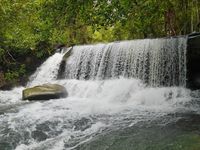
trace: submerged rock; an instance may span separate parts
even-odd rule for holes
[[[23,91],[22,99],[25,100],[45,100],[61,98],[67,97],[68,94],[65,88],[65,87],[62,86],[57,84],[45,84],[37,86],[30,88],[28,88],[24,90]]]

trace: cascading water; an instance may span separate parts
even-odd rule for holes
[[[71,56],[67,58],[66,67],[65,77],[71,79],[106,79],[115,78],[121,76],[128,78],[137,78],[152,86],[159,86],[157,85],[166,86],[186,86],[186,58],[187,40],[186,36],[181,38],[154,39],[137,40],[133,41],[127,41],[114,43],[93,45],[77,46],[73,47]]]
[[[51,82],[52,80],[56,80],[57,78],[59,66],[62,59],[62,56],[64,56],[60,53],[55,53],[55,54],[44,62],[30,78],[30,83],[29,81],[28,86],[32,86],[47,82]]]
[[[191,150],[200,148],[199,143],[200,136],[199,134],[200,128],[199,93],[191,91],[185,88],[186,72],[186,38],[141,40],[105,44],[78,46],[73,47],[71,54],[66,63],[65,79],[57,80],[58,70],[64,54],[56,53],[44,62],[30,79],[27,87],[48,82],[55,83],[65,86],[69,94],[67,98],[45,101],[39,101],[33,102],[25,101],[21,101],[21,93],[24,87],[19,87],[9,91],[0,91],[0,150],[88,150],[129,150],[166,149]],[[172,87],[153,87],[156,85],[170,86]]]

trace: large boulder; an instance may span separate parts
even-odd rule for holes
[[[37,86],[31,88],[27,88],[23,90],[23,92],[22,99],[25,100],[44,100],[55,99],[67,97],[68,94],[65,88],[65,87],[62,86],[57,84],[45,84]]]

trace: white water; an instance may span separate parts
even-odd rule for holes
[[[40,84],[45,83],[51,82],[52,80],[56,80],[58,74],[58,70],[62,59],[63,54],[59,53],[55,53],[55,54],[45,61],[37,70],[30,78],[30,81],[27,86],[32,86]]]
[[[151,121],[163,116],[179,112],[195,111],[199,113],[198,109],[192,105],[188,106],[191,101],[191,91],[182,87],[163,87],[157,88],[148,86],[138,79],[121,77],[117,79],[95,80],[84,80],[70,79],[56,80],[57,75],[60,63],[62,59],[62,54],[57,53],[51,57],[36,71],[28,85],[29,86],[48,82],[61,84],[68,90],[69,97],[55,100],[30,102],[21,102],[21,93],[24,87],[16,88],[10,91],[1,91],[0,94],[0,115],[0,143],[7,143],[11,145],[12,149],[21,150],[52,150],[75,149],[80,145],[89,141],[98,135],[108,131],[120,128],[124,128],[133,126],[138,123],[144,121]],[[83,51],[78,52],[75,47],[75,52],[70,59],[67,66],[71,63],[71,66],[81,63],[77,60],[77,54],[82,55]],[[79,69],[78,65],[70,69],[69,76],[74,75],[75,69]],[[153,66],[160,67],[157,58],[154,62],[152,58]],[[84,75],[83,71],[87,70],[87,65],[82,65],[81,75]],[[185,70],[180,69],[184,73],[179,73],[180,77],[185,77]],[[82,64],[87,64],[89,58],[84,58]],[[151,72],[151,80],[159,76],[154,74]],[[184,85],[184,82],[182,78],[178,82]],[[97,74],[102,75],[99,71],[102,72],[97,68]],[[100,52],[103,45],[98,46]],[[89,57],[92,59],[96,59],[100,57]],[[101,67],[102,60],[94,60],[100,62]],[[1,114],[1,106],[3,109],[3,114]],[[95,54],[99,56],[101,52]],[[180,57],[183,57],[182,53]],[[170,59],[171,61],[175,59]],[[96,67],[94,66],[94,71]]]
[[[57,100],[51,100],[44,102],[25,103],[24,105],[15,106],[14,112],[9,111],[4,115],[0,115],[0,135],[7,129],[16,134],[21,141],[16,148],[16,150],[25,150],[29,149],[38,150],[58,150],[75,148],[82,143],[89,141],[97,134],[101,134],[106,129],[111,129],[125,127],[129,127],[141,121],[154,120],[164,115],[181,111],[190,111],[194,108],[189,108],[185,106],[190,100],[190,91],[186,89],[174,87],[166,88],[156,88],[146,87],[140,80],[120,78],[112,80],[96,81],[65,80],[53,81],[52,82],[58,83],[66,87],[70,97]],[[16,99],[20,104],[21,92],[20,92],[14,96],[16,97],[9,98],[5,95],[4,99],[5,99],[11,104],[16,104]],[[6,139],[12,139],[13,137],[9,134],[3,138]],[[45,135],[46,139],[39,139]]]
[[[92,45],[78,46],[73,47],[71,56],[67,59],[65,77],[71,79],[104,79],[117,78],[121,76],[128,78],[135,78],[140,79],[148,84],[152,86],[186,86],[186,59],[187,37],[182,38],[151,39],[127,41],[113,43]]]

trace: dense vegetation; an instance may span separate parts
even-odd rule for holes
[[[118,40],[122,40],[140,38],[147,38],[187,34],[200,30],[200,0],[1,0],[0,3],[0,87],[7,85],[10,83],[17,84],[27,78],[28,75],[47,57],[53,53],[53,48],[59,44],[64,44],[68,46],[75,44],[79,44],[101,42],[108,42]]]

